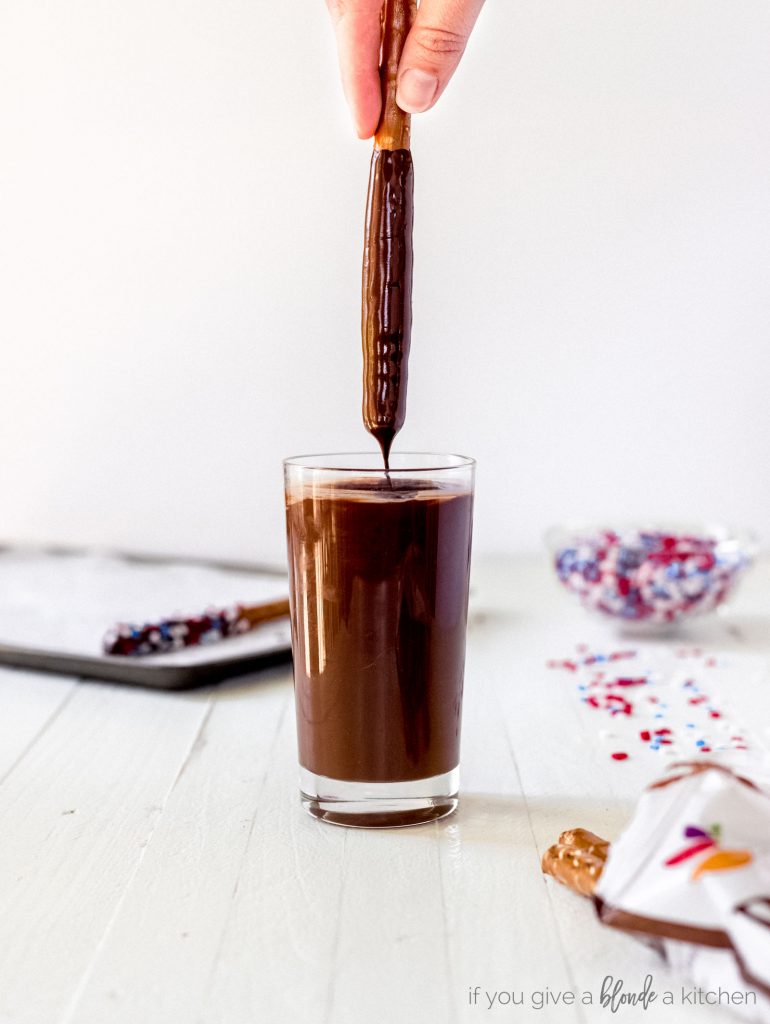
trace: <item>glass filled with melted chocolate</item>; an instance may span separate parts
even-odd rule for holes
[[[387,474],[378,455],[344,455],[291,458],[284,462],[295,691],[302,802],[312,815],[335,823],[369,827],[417,824],[447,815],[457,807],[460,739],[475,462],[461,456],[393,454]]]

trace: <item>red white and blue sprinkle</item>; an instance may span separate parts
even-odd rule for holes
[[[712,537],[686,534],[678,535],[650,530],[631,530],[623,532],[605,530],[597,533],[575,536],[556,551],[555,567],[560,580],[571,591],[578,595],[584,605],[625,621],[658,624],[672,623],[688,615],[710,611],[725,599],[750,561],[750,554],[734,542],[724,542]]]
[[[202,615],[166,619],[142,625],[119,623],[107,632],[103,640],[104,654],[136,657],[156,653],[167,653],[189,647],[216,642],[225,637],[241,635],[251,629],[251,624],[244,614],[244,605],[237,604],[227,608],[211,610]]]
[[[591,712],[603,713],[616,722],[629,722],[629,726],[622,726],[620,732],[603,729],[598,730],[599,740],[612,742],[614,749],[607,752],[614,761],[625,761],[631,757],[629,750],[618,748],[618,740],[640,743],[644,749],[671,757],[693,754],[745,751],[750,749],[743,727],[733,722],[701,679],[701,670],[719,668],[719,660],[713,655],[704,656],[699,649],[667,651],[653,656],[632,650],[593,653],[584,645],[580,645],[576,658],[550,659],[547,666],[574,674],[577,697]],[[621,660],[628,665],[624,672],[617,672],[613,665]],[[681,672],[678,659],[687,659],[686,672]],[[658,667],[653,671],[650,666],[650,660]],[[714,674],[710,672],[707,679],[713,682]]]

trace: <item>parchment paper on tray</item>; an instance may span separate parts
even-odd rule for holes
[[[288,596],[288,582],[284,573],[202,562],[85,553],[0,548],[0,662],[16,666],[164,688],[185,688],[244,672],[290,657],[290,628],[288,619],[267,623],[248,633],[212,644],[134,659],[104,656],[100,647],[107,628],[120,621],[146,622],[180,612],[187,615],[203,612],[207,607],[274,600]]]

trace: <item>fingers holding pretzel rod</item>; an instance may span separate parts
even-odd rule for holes
[[[422,0],[414,15],[397,68],[397,102],[406,113],[418,113],[430,109],[444,92],[461,59],[484,0]],[[350,108],[356,133],[361,138],[371,138],[379,124],[382,100],[378,73],[384,0],[327,0],[336,35],[341,77],[346,98]]]

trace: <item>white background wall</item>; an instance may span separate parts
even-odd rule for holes
[[[280,457],[298,452],[371,447],[360,423],[359,286],[363,214],[370,145],[353,139],[338,83],[332,37],[322,0],[0,0],[0,536],[267,559],[284,557]],[[416,191],[414,324],[409,413],[400,448],[459,450],[479,458],[476,550],[535,549],[546,524],[562,518],[708,517],[770,527],[770,10],[767,0],[489,0],[462,67],[436,111],[414,119]]]

